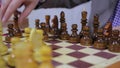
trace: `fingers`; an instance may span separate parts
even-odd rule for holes
[[[35,8],[38,2],[38,0],[34,1],[36,2],[32,2],[29,4],[27,6],[23,12],[20,16],[19,21],[18,19],[19,23],[23,23],[22,22],[24,19],[25,18],[29,15],[31,11]]]
[[[20,0],[15,0],[17,1],[13,0],[12,1],[7,8],[7,9],[4,14],[2,20],[3,23],[5,23],[11,16],[22,3]]]
[[[0,20],[2,20],[2,18],[7,8],[11,1],[12,0],[6,0],[4,3],[2,2],[0,13]]]

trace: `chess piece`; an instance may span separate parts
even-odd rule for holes
[[[36,50],[37,50],[42,46],[46,45],[43,40],[44,38],[43,33],[45,32],[43,30],[39,29],[40,30],[34,29],[32,29],[30,35],[30,40],[33,45],[34,43],[34,45],[33,49]]]
[[[20,41],[20,38],[18,37],[12,37],[11,40],[11,48],[14,49],[15,44]]]
[[[84,26],[86,26],[87,22],[87,13],[88,12],[84,11],[81,13],[82,17],[81,21],[82,27],[82,28],[79,34],[80,39],[82,37],[84,32],[83,31]]]
[[[12,24],[8,24],[8,35],[11,37],[15,36],[14,35],[14,28],[13,30],[14,25]]]
[[[103,33],[103,29],[98,29],[98,33],[97,31],[98,36],[96,37],[98,37],[96,41],[94,43],[94,48],[100,49],[104,49],[108,46],[105,45],[105,40],[103,39],[104,37]]]
[[[44,43],[43,38],[44,40],[43,31],[44,30],[40,30],[32,29],[31,33],[30,34],[30,40],[32,44],[34,44],[33,48],[34,50],[33,56],[35,61],[40,62],[41,62],[41,56],[39,50],[40,50],[42,46],[48,46]]]
[[[27,39],[25,40],[29,40],[31,29],[32,28],[25,28],[24,31],[24,37]]]
[[[38,19],[36,19],[35,22],[35,27],[36,29],[40,29],[39,25],[41,24],[39,24],[40,20]]]
[[[111,41],[108,47],[108,50],[112,52],[120,52],[120,43],[118,42],[120,42],[118,38],[119,38],[119,30],[113,30],[112,33]]]
[[[44,34],[44,39],[45,41],[48,40],[48,35],[46,31],[46,26],[44,22],[43,22],[39,25],[41,25],[41,28],[44,32],[43,36]]]
[[[40,56],[41,54],[40,60],[41,58],[41,63],[39,67],[40,68],[54,68],[53,64],[52,63],[52,49],[48,46],[42,46],[39,50]]]
[[[50,15],[46,15],[45,17],[46,21],[46,29],[47,33],[49,33],[51,29],[50,24]]]
[[[94,27],[93,40],[93,44],[94,42],[95,40],[96,42],[97,37],[97,33],[99,26],[99,17],[100,16],[96,15],[94,17],[93,27]]]
[[[73,24],[72,27],[72,31],[71,29],[72,33],[69,39],[69,42],[74,43],[78,43],[79,42],[79,38],[77,32],[78,31],[77,26],[78,28],[77,24]]]
[[[65,23],[65,15],[64,11],[61,11],[60,16],[60,23]]]
[[[120,44],[119,40],[120,42],[120,31],[119,34],[118,40],[119,44]]]
[[[8,34],[5,38],[5,42],[10,43],[11,37],[12,37],[16,36],[14,34],[13,24],[8,24],[8,30],[7,28]]]
[[[14,33],[16,37],[22,37],[22,33],[18,25],[18,14],[17,10],[14,14],[14,27],[15,33]]]
[[[65,23],[65,15],[64,11],[61,11],[60,16],[60,33],[61,35],[62,27],[62,23]]]
[[[92,44],[92,37],[91,39],[90,34],[89,30],[90,30],[88,26],[84,26],[83,29],[83,35],[80,40],[80,44],[84,45],[85,46],[91,46]]]
[[[67,31],[67,24],[66,23],[62,23],[61,30],[60,39],[64,40],[68,40],[69,39],[69,35]]]
[[[8,47],[3,43],[2,34],[3,34],[2,29],[2,24],[1,23],[3,22],[0,22],[0,55],[4,55],[8,53]]]
[[[107,22],[104,28],[105,41],[107,42],[105,42],[107,47],[109,44],[110,41],[111,43],[110,39],[111,41],[112,31],[112,23],[111,22]]]
[[[108,33],[106,34],[112,34],[112,23],[108,21],[105,26],[104,29],[104,34]]]
[[[7,60],[6,61],[9,68],[15,68],[15,56],[13,54],[9,54],[9,56],[8,54],[6,58]]]
[[[1,55],[0,56],[0,68],[7,68],[7,66],[5,61]]]
[[[58,38],[59,34],[58,23],[58,19],[56,15],[55,15],[52,21],[53,24],[52,25],[51,34],[53,35],[53,39]]]
[[[14,51],[13,55],[14,53],[15,57],[15,67],[18,68],[37,68],[37,64],[34,60],[32,54],[33,56],[33,44],[31,42],[27,41],[26,42],[20,41],[22,42],[18,42],[14,45],[16,45]]]

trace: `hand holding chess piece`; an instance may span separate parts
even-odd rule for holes
[[[26,7],[22,13],[21,14],[19,18],[19,23],[22,23],[23,21],[30,13],[36,6],[39,1],[40,0],[16,0],[12,1],[14,0],[8,0],[10,1],[5,1],[4,5],[2,4],[0,5],[4,8],[1,9],[0,16],[0,21],[1,19],[3,23],[6,23],[8,20],[16,10],[20,7],[24,5]],[[4,1],[5,0],[3,0],[3,1]]]

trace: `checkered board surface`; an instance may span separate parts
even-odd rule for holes
[[[46,44],[50,45],[52,47],[53,51],[53,63],[55,67],[56,68],[104,68],[116,62],[120,61],[120,53],[114,53],[107,50],[102,50],[96,49],[91,46],[90,47],[81,45],[80,43],[70,43],[66,41],[60,40],[48,40],[50,41],[46,41]]]

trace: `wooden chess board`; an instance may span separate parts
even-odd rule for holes
[[[83,46],[79,43],[70,43],[66,41],[60,40],[50,40],[46,42],[47,44],[52,46],[53,50],[53,63],[55,66],[55,68],[89,68],[87,67],[94,68],[104,68],[118,61],[120,61],[120,53],[114,53],[110,52],[107,50],[102,50],[96,49],[91,46],[89,47]]]

